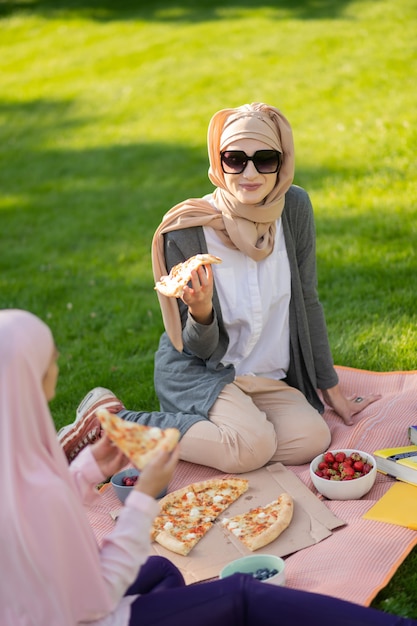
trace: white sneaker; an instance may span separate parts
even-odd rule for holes
[[[58,439],[69,461],[73,460],[86,445],[93,443],[101,437],[101,425],[94,412],[99,408],[105,408],[114,414],[125,408],[113,392],[106,388],[98,387],[89,391],[79,405],[76,411],[76,418],[74,422],[60,429],[58,433]]]

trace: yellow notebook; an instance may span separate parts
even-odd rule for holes
[[[401,482],[396,482],[380,499],[377,503],[370,508],[363,516],[364,519],[376,520],[406,527],[417,531],[417,486]]]

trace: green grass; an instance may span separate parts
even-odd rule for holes
[[[150,237],[166,209],[187,197],[200,196],[212,189],[207,177],[206,129],[210,117],[217,109],[260,100],[280,107],[292,122],[296,146],[296,182],[309,190],[316,212],[319,279],[336,364],[382,371],[416,369],[417,344],[417,181],[415,150],[417,143],[417,9],[414,0],[364,0],[198,1],[25,0],[0,2],[0,306],[30,309],[50,324],[59,345],[61,374],[57,396],[51,405],[57,428],[73,419],[75,406],[91,386],[110,386],[130,407],[158,408],[152,384],[153,357],[162,325],[151,273]],[[373,604],[387,611],[417,618],[416,579],[417,554],[413,551]]]

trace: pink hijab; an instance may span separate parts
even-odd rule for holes
[[[74,626],[79,621],[98,618],[113,608],[100,568],[98,548],[83,507],[73,484],[65,456],[57,440],[56,432],[42,387],[42,381],[53,355],[54,343],[50,329],[39,318],[28,312],[10,309],[0,311],[0,503],[0,564],[2,575],[0,590],[0,622],[1,626],[44,625]]]
[[[257,262],[272,253],[276,231],[276,221],[281,215],[285,202],[285,194],[293,182],[294,172],[294,148],[292,130],[286,117],[275,107],[262,103],[253,103],[234,108],[220,110],[211,118],[208,130],[209,178],[216,187],[213,194],[216,210],[207,200],[199,198],[191,198],[175,206],[166,213],[153,238],[152,247],[152,263],[155,282],[167,273],[164,255],[163,235],[170,231],[197,226],[210,226],[215,229],[226,246],[240,250]],[[282,161],[274,190],[259,204],[250,206],[241,204],[227,189],[220,159],[220,152],[239,139],[257,139],[282,153]],[[182,351],[182,332],[177,302],[172,298],[168,298],[157,292],[166,331],[176,349]]]

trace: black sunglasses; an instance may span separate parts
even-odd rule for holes
[[[276,150],[257,150],[252,157],[248,156],[244,151],[235,151],[231,150],[227,151],[221,152],[221,164],[223,172],[229,174],[239,174],[244,171],[249,161],[252,161],[257,171],[262,174],[277,173],[281,163],[281,153]]]

